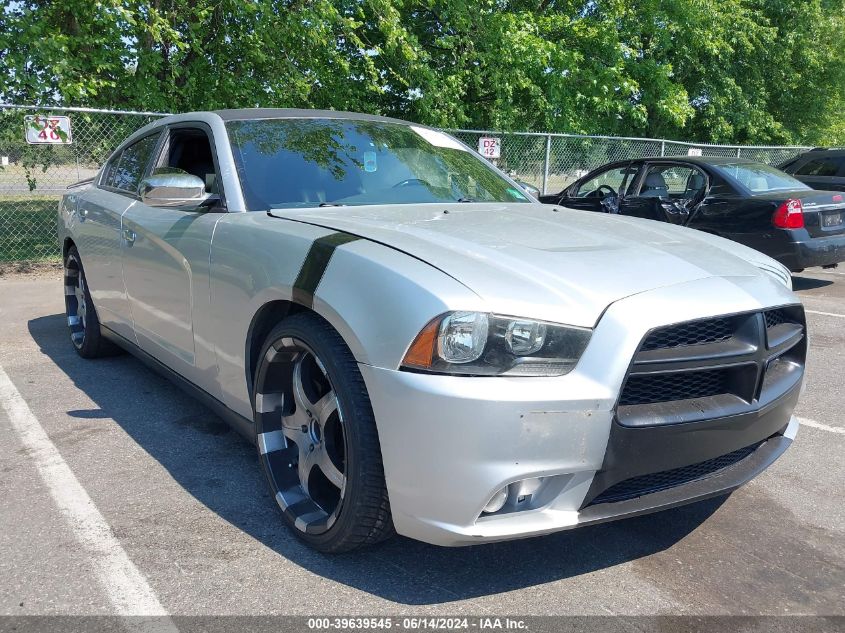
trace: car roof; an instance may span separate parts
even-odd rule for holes
[[[730,157],[708,157],[686,156],[652,156],[654,157],[633,158],[605,164],[593,169],[590,173],[606,169],[611,169],[621,167],[631,163],[655,162],[672,163],[680,163],[707,166],[717,166],[727,164],[755,164],[760,162],[742,158]]]
[[[748,164],[758,162],[749,159],[734,157],[717,157],[695,156],[655,156],[635,160],[670,162],[680,162],[705,165],[738,164]]]
[[[811,150],[802,153],[797,157],[818,157],[841,156],[845,155],[845,148],[814,148]]]
[[[277,119],[301,119],[305,118],[324,119],[360,120],[397,123],[411,126],[412,123],[398,119],[369,114],[330,110],[279,108],[244,108],[242,109],[226,109],[213,111],[225,121],[244,120]]]

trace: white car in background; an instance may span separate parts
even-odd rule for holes
[[[84,358],[126,348],[194,393],[255,443],[269,486],[289,528],[318,550],[338,552],[377,542],[394,532],[439,545],[462,545],[525,537],[645,513],[728,492],[761,472],[788,448],[798,427],[792,414],[801,389],[807,343],[804,316],[785,267],[751,249],[703,233],[648,221],[542,205],[458,140],[431,128],[373,116],[324,111],[232,110],[167,116],[136,132],[119,147],[94,180],[69,190],[59,206],[59,232],[64,254],[66,308],[72,343]]]

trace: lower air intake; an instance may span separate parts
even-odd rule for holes
[[[683,467],[651,474],[643,475],[622,481],[612,486],[593,499],[590,505],[623,501],[668,489],[694,481],[715,475],[752,454],[762,444],[758,443],[706,461]]]

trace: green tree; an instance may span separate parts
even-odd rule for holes
[[[844,143],[845,102],[845,0],[249,0],[62,0],[0,0],[0,97],[6,101],[174,111],[228,107],[275,106],[335,108],[381,113],[441,126],[537,130],[665,137],[720,142],[769,142]]]

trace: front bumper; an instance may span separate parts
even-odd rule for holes
[[[573,527],[654,511],[728,492],[756,475],[787,449],[798,427],[791,416],[800,391],[800,381],[761,408],[697,422],[631,429],[616,422],[616,403],[631,362],[646,332],[663,325],[719,314],[719,306],[729,305],[737,312],[796,302],[794,297],[784,286],[756,278],[711,278],[629,297],[614,304],[605,313],[575,371],[565,376],[552,378],[491,377],[482,378],[430,375],[360,365],[376,418],[394,525],[400,534],[438,545],[463,545],[539,535]],[[662,473],[748,448],[742,459],[692,480],[631,499],[602,502],[601,493],[614,485],[643,474]],[[482,509],[498,489],[523,480],[542,477],[546,483],[535,505],[483,516]]]
[[[380,433],[394,524],[399,534],[445,547],[533,536],[657,511],[730,492],[762,472],[790,446],[799,425],[791,415],[799,394],[798,386],[763,410],[696,423],[637,429],[624,428],[613,419],[612,411],[591,410],[587,401],[572,401],[567,412],[536,409],[549,403],[477,401],[471,392],[456,398],[421,386],[432,377],[363,367],[366,383],[388,389],[396,401],[375,407],[378,421],[387,409],[395,411],[398,429]],[[695,480],[631,499],[605,503],[592,503],[603,490],[628,477],[665,471],[709,460],[750,446],[754,449],[740,461]],[[534,477],[548,477],[554,492],[543,507],[501,515],[481,516],[482,509],[496,490],[508,484]]]

